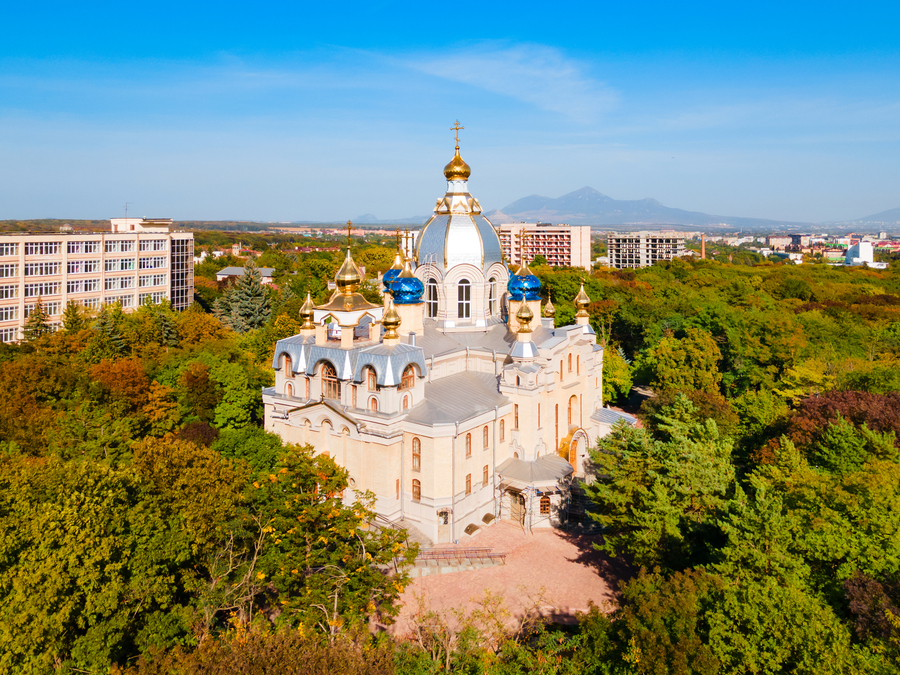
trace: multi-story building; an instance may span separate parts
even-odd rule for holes
[[[521,265],[523,261],[531,262],[539,255],[543,256],[550,266],[591,268],[590,226],[576,226],[565,224],[533,223],[513,223],[500,225],[498,231],[503,255],[512,264]]]
[[[775,251],[782,251],[791,245],[793,240],[791,236],[768,236],[766,239],[766,244]]]
[[[618,269],[649,267],[659,260],[668,260],[685,255],[684,240],[684,234],[671,231],[662,231],[658,232],[643,231],[639,232],[619,233],[611,232],[607,234],[609,266]]]
[[[171,219],[112,218],[110,232],[76,233],[66,231],[55,233],[0,235],[0,340],[10,343],[21,338],[21,330],[39,298],[53,328],[58,328],[63,310],[70,301],[91,310],[98,310],[102,304],[119,302],[125,311],[131,311],[150,298],[155,304],[167,298],[178,311],[187,308],[193,300],[193,232],[170,232]]]

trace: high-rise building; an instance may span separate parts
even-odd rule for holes
[[[607,234],[609,266],[617,269],[638,268],[650,266],[660,260],[668,260],[685,255],[683,234],[672,231],[663,231],[657,232],[643,231],[641,232],[617,233],[611,232]]]
[[[21,338],[21,330],[39,298],[53,328],[59,328],[62,313],[68,302],[74,302],[90,310],[98,310],[102,304],[119,302],[125,311],[131,311],[148,299],[155,303],[168,299],[176,310],[186,309],[193,301],[193,232],[170,232],[171,219],[112,218],[110,232],[75,233],[70,230],[53,233],[0,235],[0,340],[10,343]]]
[[[531,262],[539,255],[544,257],[550,266],[591,268],[590,226],[574,226],[566,224],[532,223],[513,223],[500,225],[498,231],[503,255],[512,264],[521,265],[523,261]]]

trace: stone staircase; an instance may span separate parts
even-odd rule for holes
[[[454,547],[446,547],[442,548],[431,548],[421,549],[413,568],[408,571],[413,578],[431,575],[476,570],[505,564],[506,553],[496,553],[492,548]]]

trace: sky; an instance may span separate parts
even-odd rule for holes
[[[473,169],[469,187],[487,211],[532,194],[556,197],[588,185],[616,199],[654,198],[668,206],[716,214],[808,222],[842,221],[900,206],[900,2],[681,2],[501,3],[391,2],[195,3],[162,1],[151,3],[0,3],[0,219],[117,217],[125,214],[181,220],[340,221],[370,213],[382,219],[427,216],[446,188],[441,169],[453,157],[453,123],[459,119],[461,154]]]

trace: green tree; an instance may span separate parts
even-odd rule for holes
[[[87,327],[87,322],[78,304],[70,300],[66,305],[62,318],[63,329],[68,333],[75,333]]]
[[[252,260],[248,260],[245,266],[244,274],[231,289],[215,302],[214,313],[224,324],[239,333],[243,333],[263,327],[266,323],[271,312],[271,298],[268,290],[262,283],[261,275],[258,268]]]
[[[49,333],[53,331],[49,325],[49,317],[43,307],[42,298],[38,297],[22,330],[25,341],[32,342]]]
[[[666,335],[641,359],[641,366],[649,372],[651,385],[660,390],[680,391],[699,390],[711,392],[717,391],[721,377],[717,366],[722,354],[709,332],[693,327],[687,327],[683,338],[677,338],[671,334]]]

